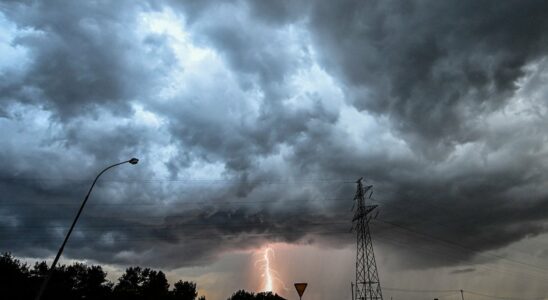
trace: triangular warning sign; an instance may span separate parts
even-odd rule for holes
[[[302,297],[307,286],[307,283],[296,283],[294,284],[297,291],[300,297]]]

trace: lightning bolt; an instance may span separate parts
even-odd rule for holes
[[[261,290],[267,292],[273,292],[275,288],[276,283],[279,283],[283,289],[287,291],[288,289],[280,278],[277,271],[272,268],[273,260],[275,257],[275,253],[273,248],[269,245],[262,250],[260,254],[260,258],[254,264],[259,267],[263,281]]]
[[[263,253],[264,265],[264,271],[263,276],[265,281],[264,282],[264,286],[263,290],[266,291],[273,291],[273,279],[272,281],[273,275],[273,271],[271,268],[270,257],[270,253],[274,254],[273,249],[269,247],[265,248],[265,249]]]

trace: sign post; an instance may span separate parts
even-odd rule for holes
[[[299,294],[299,299],[302,299],[302,295],[303,295],[306,288],[307,287],[307,283],[295,283],[294,285],[296,289],[298,294]]]

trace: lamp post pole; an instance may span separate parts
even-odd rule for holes
[[[86,196],[79,209],[75,218],[72,223],[71,227],[66,235],[64,240],[45,278],[35,299],[40,300],[45,290],[52,275],[56,265],[72,232],[90,195],[92,190],[96,183],[98,179],[103,173],[112,168],[126,163],[129,163],[133,165],[137,164],[139,160],[136,158],[132,158],[129,160],[125,161],[111,165],[102,170],[96,177],[93,182]]]

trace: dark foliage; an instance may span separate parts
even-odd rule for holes
[[[276,294],[274,294],[271,292],[263,292],[255,294],[244,290],[240,290],[235,293],[229,298],[226,300],[285,300],[285,299]]]
[[[52,277],[42,299],[47,300],[81,299],[92,300],[108,300],[196,300],[197,299],[196,283],[179,281],[175,284],[173,290],[169,290],[169,285],[164,273],[147,268],[133,267],[128,268],[115,285],[106,278],[106,274],[100,266],[90,266],[78,263],[69,266],[61,265],[54,270]],[[44,262],[37,263],[31,268],[8,253],[4,253],[0,258],[0,298],[13,300],[34,299],[42,282],[49,270],[48,265]],[[198,300],[206,300],[202,295]]]
[[[196,284],[192,282],[184,281],[186,282],[180,281],[179,281],[174,284],[173,295],[177,297],[177,299],[192,300],[196,299],[197,295],[198,295],[196,289]]]
[[[32,281],[31,280],[29,269],[27,265],[14,258],[9,254],[5,254],[0,257],[0,295],[5,299],[30,299],[32,295],[27,288]]]

